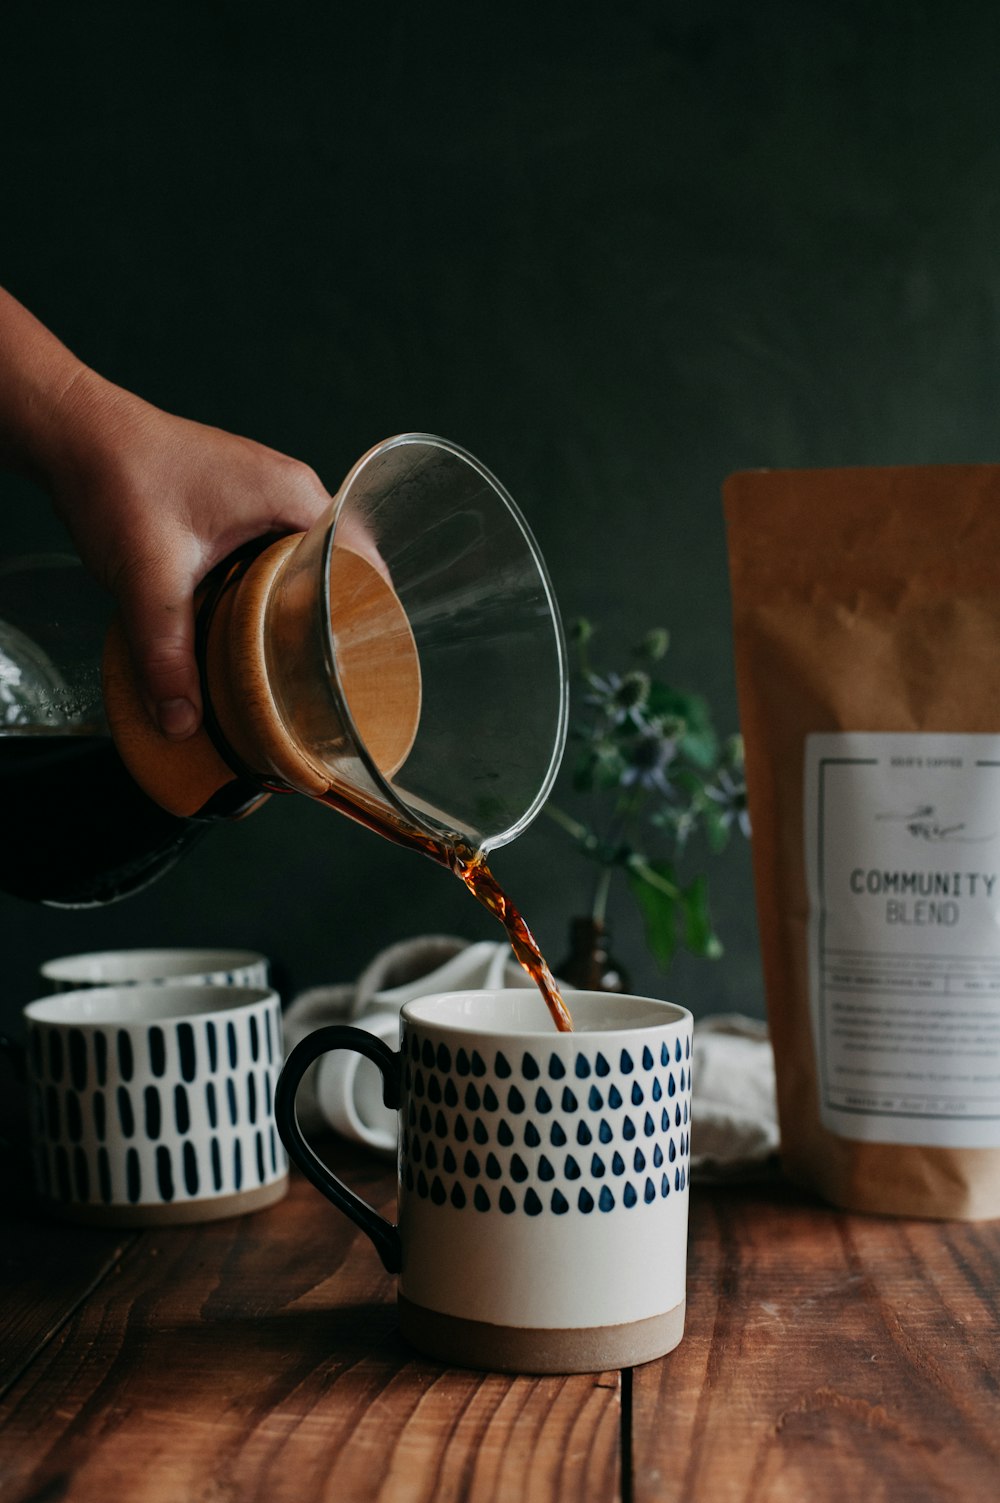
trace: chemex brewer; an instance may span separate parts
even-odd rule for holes
[[[144,712],[120,629],[105,634],[106,605],[73,560],[29,560],[0,572],[0,772],[13,825],[0,860],[0,886],[21,896],[68,907],[107,902],[137,890],[169,866],[214,821],[247,813],[271,793],[301,792],[448,866],[502,919],[519,958],[537,979],[560,1028],[569,1018],[527,928],[493,879],[482,857],[520,834],[539,811],[559,767],[567,731],[567,684],[562,629],[545,565],[521,513],[498,481],[471,455],[440,437],[405,433],[376,445],[354,465],[322,518],[305,534],[261,540],[220,565],[199,591],[198,645],[205,709],[203,728],[186,742],[169,742]]]

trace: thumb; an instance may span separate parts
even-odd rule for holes
[[[123,580],[118,592],[118,601],[143,703],[160,732],[171,740],[183,740],[193,734],[201,724],[202,706],[199,675],[194,651],[195,633],[193,594],[194,583],[176,567]]]

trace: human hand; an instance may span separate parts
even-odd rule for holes
[[[81,366],[62,393],[44,472],[54,503],[87,567],[116,596],[146,708],[164,736],[182,741],[200,726],[202,709],[199,676],[195,656],[194,588],[213,567],[242,544],[265,534],[305,530],[324,512],[332,500],[310,467],[250,440],[163,412]]]

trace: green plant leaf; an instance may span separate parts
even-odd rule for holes
[[[678,903],[676,898],[662,888],[656,885],[633,867],[628,867],[629,885],[644,917],[647,943],[653,956],[664,970],[668,970],[677,948],[678,938]],[[648,862],[649,869],[674,885],[673,868],[665,861]]]
[[[706,958],[718,958],[722,953],[722,945],[713,931],[708,904],[708,878],[702,875],[693,880],[682,892],[682,902],[684,918],[684,938],[686,947],[694,954]]]
[[[626,765],[624,760],[616,747],[605,746],[598,749],[594,762],[594,786],[601,790],[608,791],[619,787]]]
[[[711,800],[705,799],[702,814],[710,848],[715,855],[721,853],[728,844],[730,833],[730,821],[725,812]]]
[[[573,768],[573,787],[580,792],[605,791],[618,787],[626,765],[621,752],[616,744],[606,739],[591,743],[582,750]]]
[[[654,679],[650,685],[649,702],[650,713],[665,718],[672,716],[687,720],[689,696],[665,684],[662,680]]]
[[[573,765],[572,776],[572,785],[575,790],[581,792],[588,792],[592,790],[594,785],[593,779],[594,757],[590,747],[581,752]]]
[[[696,766],[708,770],[713,769],[719,757],[719,744],[707,702],[702,696],[677,690],[657,680],[651,685],[648,703],[649,713],[664,718],[675,717],[683,722],[685,728],[679,739],[679,753]]]

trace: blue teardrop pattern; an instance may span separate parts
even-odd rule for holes
[[[443,1051],[407,1028],[403,1046],[406,1057],[421,1060],[410,1090],[404,1090],[404,1119],[412,1132],[417,1091],[437,1108],[433,1124],[444,1158],[432,1152],[428,1163],[431,1123],[423,1103],[419,1119],[422,1131],[403,1143],[403,1184],[409,1189],[413,1176],[410,1163],[426,1171],[413,1188],[447,1211],[500,1210],[506,1215],[568,1214],[647,1206],[688,1186],[690,1072],[683,1042],[616,1051],[616,1069],[605,1054],[555,1051],[540,1059],[530,1050],[513,1057],[500,1048],[491,1055],[489,1066],[478,1049]],[[480,1153],[453,1154],[448,1144],[463,1145],[471,1135],[466,1114],[473,1114],[471,1132]],[[565,1149],[569,1139],[589,1152],[580,1159],[571,1151],[556,1159],[551,1150]],[[560,1083],[556,1101],[540,1077]],[[585,1102],[565,1077],[584,1083]],[[638,1182],[628,1179],[626,1152]],[[675,1172],[669,1177],[663,1168],[668,1161]]]

